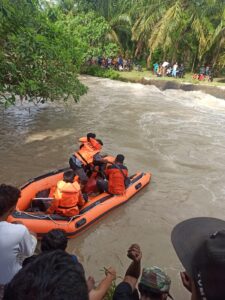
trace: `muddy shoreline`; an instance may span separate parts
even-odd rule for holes
[[[183,83],[167,80],[163,80],[151,79],[143,78],[139,80],[135,79],[131,79],[127,80],[125,78],[119,79],[119,80],[127,82],[138,83],[140,83],[146,85],[153,85],[160,89],[161,90],[174,89],[178,89],[186,91],[200,91],[218,98],[224,99],[225,101],[225,88],[221,87],[210,86],[204,85],[200,85],[188,83]]]

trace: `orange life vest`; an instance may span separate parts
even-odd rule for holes
[[[118,166],[121,170],[121,171],[114,165],[112,165],[105,170],[105,172],[108,177],[108,189],[110,193],[115,194],[119,194],[119,195],[124,193],[126,189],[125,187],[124,178],[125,180],[124,176],[128,177],[128,172],[127,168],[123,165]],[[123,175],[122,173],[123,171]]]
[[[88,142],[88,141],[84,143],[82,148],[78,151],[73,154],[85,165],[87,165],[93,163],[93,158],[95,154],[99,153],[102,147],[98,142],[98,141],[92,138],[90,138],[90,142]]]
[[[82,199],[80,186],[78,182],[68,183],[62,180],[57,183],[57,186],[54,195],[57,205],[55,208],[55,212],[66,216],[73,216],[77,214],[79,214],[79,210],[78,205],[84,204],[79,201]]]
[[[81,137],[80,139],[79,137],[79,142],[82,143],[82,144],[87,142],[87,137]]]

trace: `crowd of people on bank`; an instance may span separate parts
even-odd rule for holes
[[[133,59],[125,58],[121,55],[117,57],[108,57],[110,58],[100,56],[97,58],[94,57],[87,60],[86,64],[90,66],[91,65],[96,65],[104,69],[112,69],[120,71],[129,71],[133,70],[138,71],[142,71],[142,67],[139,63],[135,63]],[[155,62],[153,65],[153,74],[159,77],[163,77],[184,78],[185,74],[185,68],[183,63],[178,64],[178,62],[171,63],[167,61],[161,63]],[[199,73],[193,74],[192,78],[200,81],[204,81],[204,80],[212,82],[213,80],[213,68],[208,65],[204,65],[199,68]]]
[[[37,237],[19,222],[13,223],[8,223],[7,218],[13,211],[21,194],[20,190],[12,185],[0,184],[0,300],[62,300],[103,300],[117,276],[116,269],[112,267],[106,268],[104,278],[97,284],[92,276],[86,276],[85,269],[75,254],[70,254],[66,252],[68,242],[66,232],[61,229],[53,229],[43,236],[40,248],[37,252]],[[177,255],[186,270],[181,273],[181,279],[184,286],[192,295],[192,300],[220,300],[225,299],[225,221],[213,218],[192,218],[177,224],[173,229],[171,235],[171,241]],[[97,179],[94,186],[100,193],[104,191],[116,195],[124,194],[129,177],[127,168],[123,165],[124,159],[123,154],[118,154],[113,162],[106,159],[100,152],[103,145],[102,141],[96,138],[95,133],[88,133],[86,137],[80,138],[80,147],[71,157],[69,161],[71,169],[65,172],[62,178],[52,192],[53,201],[47,209],[48,214],[54,213],[65,216],[75,216],[88,198],[84,191],[90,179],[96,171],[105,175]],[[126,271],[123,279],[118,282],[113,292],[113,300],[165,300],[169,298],[173,299],[170,292],[171,279],[161,267],[148,265],[141,269],[142,252],[139,244],[132,244],[128,250],[127,255],[131,262]],[[94,255],[94,245],[90,251]]]
[[[153,64],[153,73],[158,77],[163,77],[165,76],[177,78],[183,78],[185,74],[185,72],[184,65],[182,64],[179,65],[176,61],[175,63],[170,63],[166,61],[162,62],[164,63],[159,63],[157,62]]]
[[[194,74],[193,77],[193,79],[196,79],[200,81],[204,81],[204,80],[212,82],[213,80],[213,71],[212,67],[211,67],[208,65],[204,66],[204,65],[199,68],[199,72]]]
[[[111,69],[121,71],[130,71],[134,69],[134,70],[138,71],[142,71],[142,68],[140,64],[134,62],[134,60],[130,58],[124,57],[121,55],[120,55],[116,57],[103,57],[99,56],[98,58],[91,58],[85,63],[90,66],[92,65],[96,65],[104,69]]]

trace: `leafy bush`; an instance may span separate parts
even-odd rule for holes
[[[85,93],[87,89],[78,79],[78,74],[83,63],[90,57],[102,55],[114,55],[118,50],[117,45],[107,39],[107,35],[111,29],[104,17],[98,15],[92,11],[86,13],[82,12],[74,14],[72,13],[65,14],[57,5],[48,5],[46,1],[44,7],[39,0],[22,0],[18,1],[4,0],[0,7],[0,103],[7,107],[15,102],[18,97],[22,100],[25,99],[31,102],[38,102],[53,101],[63,99],[65,102],[69,97],[78,102],[80,96]],[[103,75],[93,74],[97,76],[115,78],[115,74],[110,71],[101,73]]]
[[[105,69],[98,67],[100,66],[94,65],[90,65],[92,66],[83,66],[81,69],[81,73],[90,75],[98,77],[108,78],[116,80],[120,78],[120,76],[115,70],[109,69]]]

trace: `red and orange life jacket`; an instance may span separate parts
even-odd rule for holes
[[[110,166],[105,170],[105,172],[108,177],[108,189],[110,193],[115,194],[119,194],[119,195],[124,193],[126,189],[124,180],[125,180],[124,176],[127,177],[128,175],[128,171],[126,166],[122,165],[118,165],[117,167],[114,165]],[[120,169],[120,170],[118,169],[119,167]],[[122,173],[123,171],[123,175]]]
[[[87,142],[87,137],[81,137],[80,139],[79,137],[79,141],[82,145],[83,144]]]
[[[69,183],[62,180],[57,183],[57,186],[54,194],[54,198],[53,202],[51,206],[48,210],[48,214],[53,212],[66,216],[73,216],[79,214],[79,207],[77,206],[81,206],[85,203],[82,197],[81,192],[80,186],[78,182]]]
[[[89,143],[88,141],[84,142],[82,148],[78,151],[73,154],[85,165],[87,165],[93,163],[93,158],[95,154],[99,153],[102,147],[98,141],[92,138],[91,137]]]

